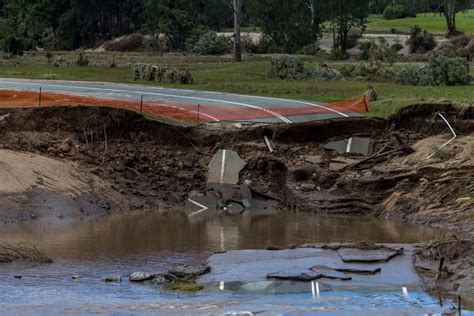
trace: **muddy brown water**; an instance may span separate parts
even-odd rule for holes
[[[437,230],[396,222],[363,217],[323,217],[298,213],[287,213],[270,217],[230,217],[224,216],[202,222],[191,222],[183,216],[166,216],[154,213],[143,214],[135,213],[126,215],[119,214],[91,221],[48,220],[4,226],[0,230],[0,242],[12,242],[29,241],[42,249],[56,261],[52,265],[12,264],[0,266],[0,312],[24,313],[29,311],[79,314],[88,313],[148,313],[161,312],[181,314],[214,312],[259,309],[262,303],[266,312],[311,312],[315,307],[307,301],[305,295],[267,296],[243,296],[227,294],[201,293],[194,295],[161,292],[150,285],[134,285],[127,282],[125,276],[132,271],[163,271],[178,263],[204,263],[214,251],[241,249],[261,249],[271,245],[277,246],[321,242],[343,242],[368,241],[388,243],[412,243],[431,239],[441,232]],[[329,310],[335,308],[343,314],[359,309],[374,308],[390,308],[389,312],[438,311],[439,307],[429,295],[421,291],[416,293],[412,301],[401,301],[398,293],[338,293],[321,305]],[[120,275],[125,278],[121,284],[106,284],[99,282],[103,275]],[[71,275],[80,275],[80,280],[72,280]],[[23,276],[19,280],[14,276]]]

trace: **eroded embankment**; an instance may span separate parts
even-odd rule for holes
[[[457,108],[450,105],[421,105],[410,108],[387,120],[365,118],[318,122],[288,126],[277,125],[248,127],[218,126],[190,128],[171,126],[147,119],[136,113],[116,109],[83,107],[27,109],[0,109],[0,146],[4,149],[34,153],[58,159],[82,175],[71,176],[91,186],[89,191],[78,184],[71,184],[71,191],[94,192],[101,197],[113,194],[113,209],[171,209],[182,206],[190,191],[205,192],[208,164],[219,148],[235,150],[248,164],[241,174],[253,191],[278,200],[284,205],[306,211],[334,214],[378,214],[384,217],[454,229],[465,229],[469,227],[469,213],[473,207],[473,152],[474,107]],[[368,137],[374,140],[373,154],[368,157],[341,154],[322,148],[328,141],[345,139],[353,136]],[[53,160],[31,156],[36,161],[27,175],[17,175],[23,182],[31,175],[54,169],[55,184],[49,187],[63,187],[62,182],[72,177],[60,175],[62,167],[54,166]],[[449,139],[449,130],[444,121],[436,116],[441,111],[460,135],[453,144],[430,159],[425,159],[439,145]],[[91,198],[89,202],[104,212],[111,211],[110,203],[95,202]],[[271,138],[276,151],[270,153],[263,139],[264,134]],[[38,201],[35,217],[43,217],[42,207]],[[23,183],[27,187],[38,190],[38,184]],[[2,188],[3,196],[10,191]],[[13,214],[16,207],[8,207]]]

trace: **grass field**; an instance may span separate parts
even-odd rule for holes
[[[189,67],[194,75],[196,83],[192,85],[168,84],[160,84],[153,82],[134,82],[132,78],[132,71],[127,67],[111,68],[90,67],[84,68],[72,67],[56,68],[48,66],[43,55],[37,54],[33,56],[26,56],[16,62],[16,66],[0,65],[0,77],[69,80],[98,81],[122,83],[136,83],[150,85],[158,85],[177,88],[204,90],[266,96],[270,96],[327,102],[332,102],[362,96],[366,90],[369,83],[375,88],[379,96],[379,100],[370,103],[370,109],[373,116],[382,117],[392,114],[402,107],[415,103],[444,102],[472,103],[474,99],[474,83],[469,86],[445,87],[422,87],[404,86],[389,82],[343,81],[335,82],[309,80],[305,81],[285,81],[266,78],[266,70],[269,66],[268,57],[253,58],[250,62],[235,64],[230,62],[230,57],[220,57],[217,62],[209,57],[168,55],[150,57],[150,61]],[[120,58],[127,58],[130,63],[136,58],[142,61],[147,58],[144,54],[126,55],[115,58],[121,62],[126,62]],[[91,61],[98,63],[111,58],[106,54],[89,54]],[[306,61],[308,66],[317,64],[321,61],[307,56]]]
[[[391,29],[395,28],[398,32],[409,33],[411,28],[415,25],[419,26],[423,29],[435,34],[441,35],[445,35],[447,31],[446,21],[443,15],[435,13],[426,13],[422,14],[418,14],[416,18],[410,18],[391,20],[386,20],[380,15],[371,15],[369,18],[369,22],[367,26],[367,33],[390,33]],[[457,24],[458,30],[468,34],[474,34],[474,9],[462,12],[457,15]]]

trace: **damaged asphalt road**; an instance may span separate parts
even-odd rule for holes
[[[198,221],[223,213],[235,216],[269,215],[280,208],[329,215],[371,215],[465,232],[474,226],[472,214],[474,203],[472,198],[474,161],[474,108],[448,105],[420,105],[409,108],[386,120],[367,118],[350,118],[285,126],[264,125],[244,126],[223,124],[195,127],[172,126],[147,119],[136,113],[118,109],[83,107],[66,108],[0,109],[0,149],[46,156],[51,161],[74,162],[74,171],[81,180],[80,184],[71,183],[69,191],[56,190],[58,179],[39,180],[46,173],[44,164],[31,162],[30,182],[25,182],[18,192],[0,191],[1,197],[17,202],[0,211],[0,222],[7,223],[48,217],[65,218],[84,218],[90,215],[103,215],[113,212],[133,210],[157,210],[173,212],[184,207],[183,215]],[[44,189],[46,182],[49,198],[46,212],[43,203],[28,203],[28,199],[15,200],[15,196],[36,194]],[[438,113],[442,113],[459,135],[454,142],[428,159],[431,154],[451,137],[450,131]],[[92,181],[98,189],[88,193],[86,202],[91,211],[86,210],[78,188]],[[469,270],[468,252],[463,253],[459,271]],[[66,213],[61,210],[66,197],[71,206]],[[34,216],[24,213],[27,208]]]

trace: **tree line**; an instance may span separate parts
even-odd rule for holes
[[[261,30],[264,35],[280,52],[293,53],[316,42],[324,31],[333,34],[334,47],[344,52],[348,49],[349,35],[353,32],[361,34],[364,30],[369,13],[381,13],[387,6],[396,4],[406,6],[408,10],[423,11],[438,11],[446,16],[447,26],[450,34],[456,33],[456,13],[466,8],[472,3],[468,0],[290,0],[138,0],[0,0],[0,43],[10,51],[17,46],[23,49],[34,49],[38,47],[53,50],[68,50],[94,47],[104,41],[135,32],[146,32],[150,34],[164,34],[173,50],[183,50],[186,46],[186,41],[201,34],[203,30],[220,30],[232,27],[235,31],[234,38],[237,61],[240,54],[240,28],[246,26]]]

